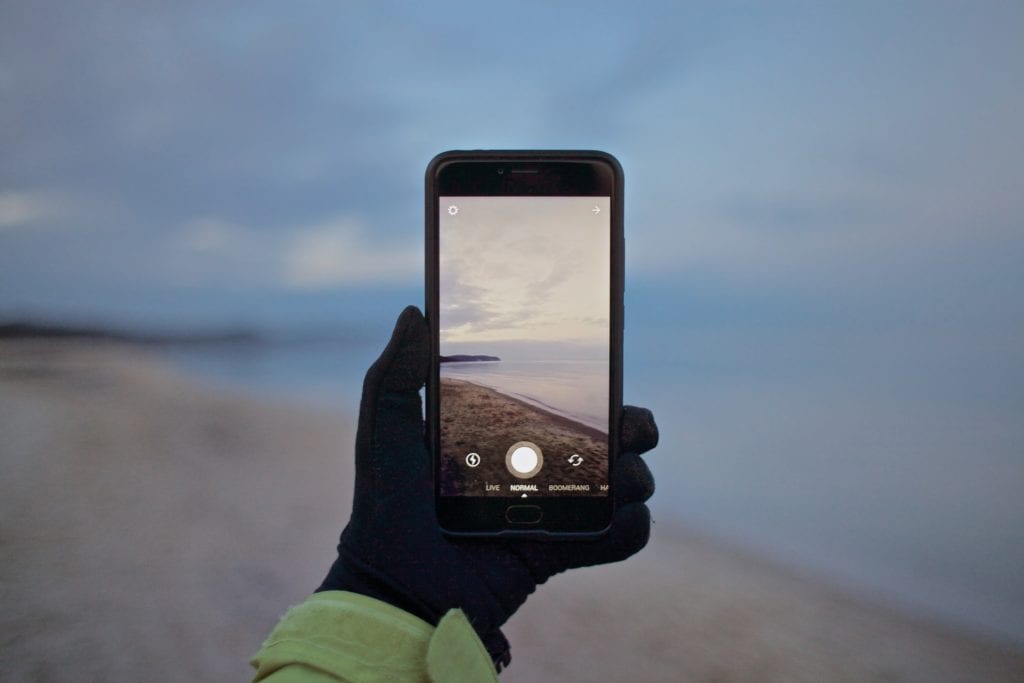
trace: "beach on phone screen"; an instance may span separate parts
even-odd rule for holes
[[[441,199],[439,290],[441,492],[445,495],[509,495],[510,472],[505,461],[509,449],[522,440],[538,446],[544,465],[529,480],[539,494],[556,492],[555,483],[570,487],[557,489],[560,495],[606,495],[607,487],[610,344],[610,238],[608,197],[450,197]]]

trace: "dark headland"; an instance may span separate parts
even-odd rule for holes
[[[259,333],[245,329],[228,329],[188,332],[147,332],[101,326],[70,325],[20,320],[13,321],[0,321],[0,340],[67,340],[113,342],[153,346],[170,345],[257,344],[265,341]]]

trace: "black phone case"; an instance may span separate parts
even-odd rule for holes
[[[503,517],[508,508],[518,506],[516,497],[443,497],[439,495],[439,418],[437,411],[439,404],[439,357],[437,324],[438,294],[438,218],[434,204],[437,189],[436,180],[440,168],[453,161],[506,162],[600,161],[609,165],[613,172],[611,231],[619,237],[612,245],[611,284],[609,391],[609,478],[619,448],[622,399],[622,352],[624,321],[624,244],[623,211],[624,176],[618,160],[608,153],[594,150],[451,150],[437,155],[428,164],[425,176],[425,252],[426,318],[431,334],[431,362],[426,395],[427,441],[434,468],[435,508],[442,531],[447,535],[526,538],[593,538],[607,532],[614,514],[614,491],[609,487],[608,495],[601,497],[544,497],[531,500],[531,504],[543,507],[546,518],[549,513],[559,521],[556,528],[546,528],[543,518],[538,526],[529,528],[519,527],[510,522],[485,529],[474,529],[463,523],[470,520],[484,524]],[[595,529],[595,515],[602,518]],[[589,503],[601,500],[599,505]]]

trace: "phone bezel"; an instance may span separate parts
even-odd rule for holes
[[[441,496],[438,474],[440,445],[439,390],[439,337],[436,323],[439,300],[438,246],[439,196],[610,196],[610,238],[609,423],[609,476],[618,454],[622,391],[623,294],[624,290],[623,177],[621,166],[612,155],[598,151],[537,150],[450,151],[437,155],[427,167],[425,205],[426,227],[426,317],[431,333],[431,359],[426,392],[427,441],[434,468],[435,509],[441,530],[452,535],[592,537],[607,531],[614,513],[614,495],[610,485],[606,496],[541,496],[524,501],[515,496]],[[513,524],[505,518],[509,507],[526,503],[540,508],[543,518],[536,524]]]

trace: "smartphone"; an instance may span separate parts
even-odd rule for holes
[[[426,172],[426,314],[432,337],[431,362],[426,395],[427,437],[433,456],[437,520],[448,534],[531,536],[592,536],[608,529],[614,512],[609,475],[617,454],[621,406],[624,264],[622,168],[613,156],[598,151],[449,151],[434,157]]]

